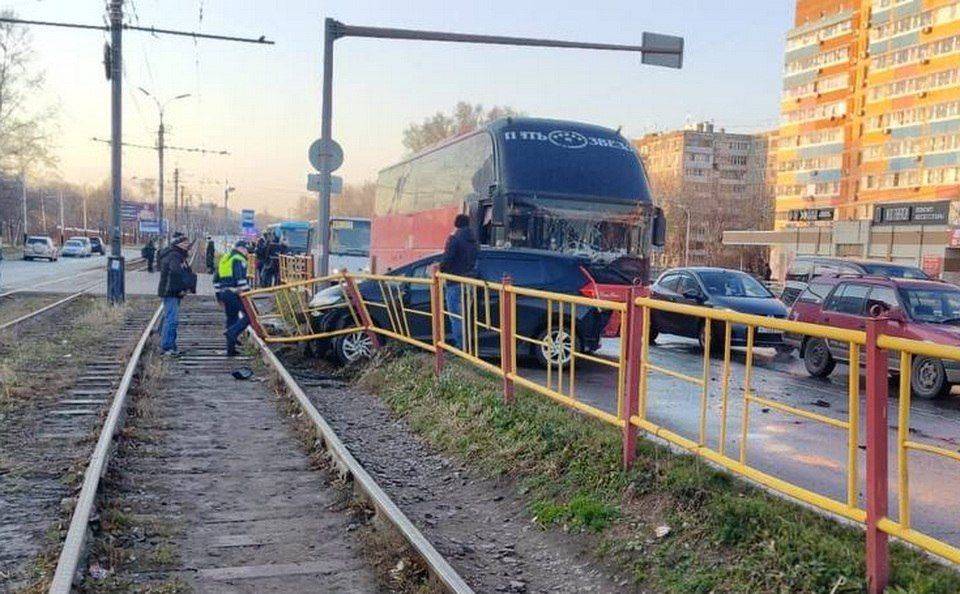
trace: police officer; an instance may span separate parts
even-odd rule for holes
[[[246,315],[242,315],[242,305],[239,293],[249,289],[247,274],[247,264],[248,246],[243,240],[237,242],[232,250],[220,258],[213,281],[217,294],[217,300],[223,305],[226,318],[225,322],[226,350],[227,356],[237,356],[236,347],[238,336],[250,325]]]

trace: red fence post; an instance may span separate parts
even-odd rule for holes
[[[515,373],[513,356],[515,323],[514,316],[514,305],[515,294],[507,290],[512,284],[512,276],[505,274],[502,279],[503,288],[501,292],[500,304],[501,369],[503,373],[503,395],[505,404],[512,404],[514,400],[514,381],[508,375]]]
[[[643,321],[642,308],[635,304],[636,299],[641,295],[642,288],[635,285],[630,288],[625,317],[626,334],[621,336],[621,340],[626,342],[626,359],[620,363],[626,368],[623,372],[624,378],[624,396],[622,400],[622,409],[619,413],[625,422],[623,429],[622,442],[623,449],[622,456],[624,469],[629,470],[633,465],[636,454],[636,440],[637,432],[630,419],[638,413],[639,399],[639,388],[641,368],[640,364],[643,329]]]
[[[353,278],[345,273],[342,273],[346,294],[358,316],[365,330],[373,345],[374,349],[379,349],[381,345],[378,335],[372,330],[373,324],[368,312],[362,301],[362,297],[357,288]]]
[[[435,265],[431,267],[430,303],[432,320],[432,341],[435,348],[434,365],[435,376],[439,377],[442,371],[443,365],[443,351],[440,345],[444,337],[445,321],[443,315],[443,307],[440,288],[439,267]]]
[[[886,517],[888,512],[888,375],[887,354],[877,346],[877,338],[885,322],[881,319],[873,318],[867,320],[866,331],[866,475],[866,562],[868,594],[882,594],[887,586],[889,571],[888,535],[877,527],[878,520]]]

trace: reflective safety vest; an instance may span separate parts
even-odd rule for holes
[[[246,285],[246,277],[245,273],[240,279],[234,279],[233,274],[234,262],[238,261],[242,263],[244,272],[246,270],[247,260],[243,255],[235,251],[231,251],[220,258],[218,265],[218,281],[226,286],[235,286],[241,283]]]

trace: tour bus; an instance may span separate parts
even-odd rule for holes
[[[371,253],[379,270],[385,271],[442,250],[456,214],[467,213],[481,245],[523,247],[584,254],[616,271],[616,294],[596,295],[611,298],[625,297],[625,286],[634,281],[649,282],[651,246],[663,246],[665,224],[661,210],[653,205],[644,169],[635,150],[618,131],[583,123],[510,116],[426,150],[379,172],[371,237]]]
[[[355,217],[332,217],[330,221],[330,247],[329,270],[334,271],[347,270],[357,272],[370,272],[370,237],[371,223],[370,219]],[[286,221],[269,225],[268,229],[279,239],[287,242],[290,254],[307,254],[313,252],[313,230],[316,225],[316,220],[309,221]]]

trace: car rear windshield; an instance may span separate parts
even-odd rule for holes
[[[772,293],[758,281],[748,274],[736,271],[701,271],[699,276],[708,293],[713,296],[755,298],[768,298],[773,297]]]
[[[82,242],[78,240],[69,240],[63,245],[70,247],[82,247]]]
[[[46,238],[31,237],[27,239],[27,245],[47,245],[48,241]]]
[[[939,323],[949,321],[960,321],[960,291],[947,289],[926,289],[904,288],[900,291],[904,302],[909,310],[911,318],[918,321]]]
[[[925,279],[931,278],[919,268],[907,266],[880,264],[860,264],[867,274],[877,276],[888,278]]]

